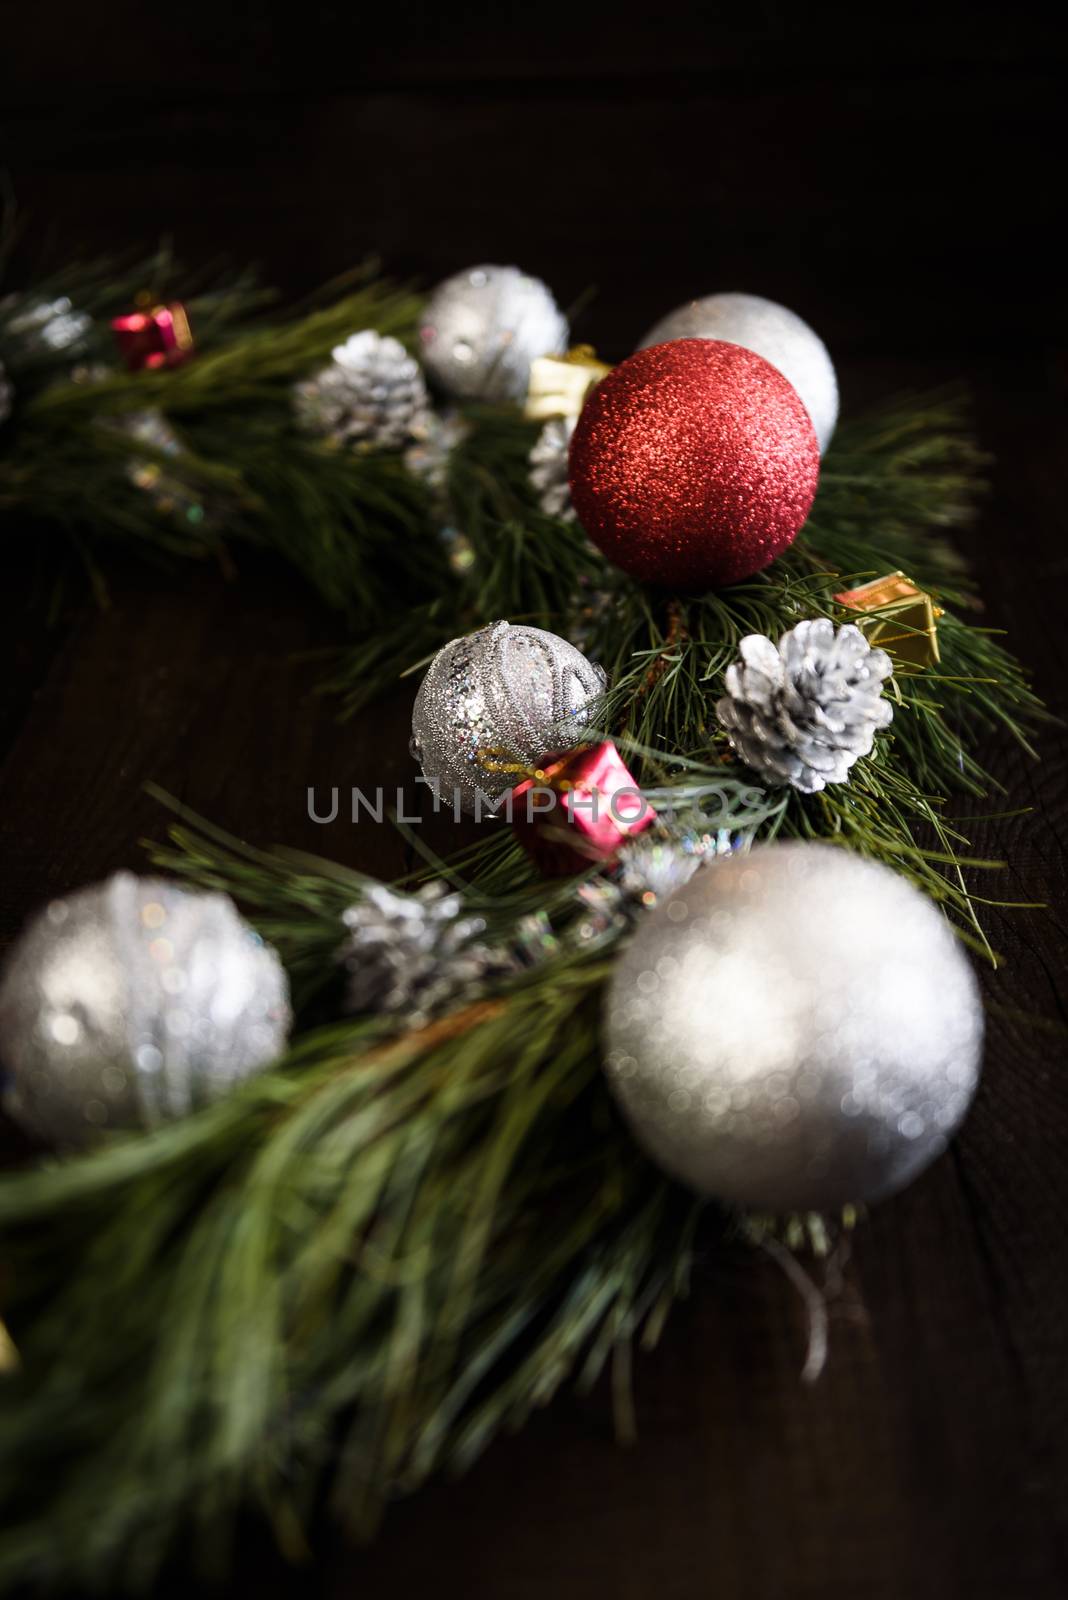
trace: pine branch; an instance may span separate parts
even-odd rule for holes
[[[610,686],[603,728],[636,750],[636,774],[649,781],[649,752],[722,759],[739,778],[714,712],[724,673],[745,634],[762,633],[776,639],[803,618],[826,615],[841,623],[853,615],[834,595],[861,580],[900,567],[933,592],[948,611],[939,624],[942,666],[896,679],[896,718],[874,761],[862,763],[849,786],[809,802],[791,792],[774,827],[789,835],[842,837],[852,846],[909,872],[926,892],[943,901],[989,956],[967,886],[972,863],[966,843],[943,821],[947,796],[961,791],[982,797],[994,786],[975,751],[988,731],[1006,732],[1024,746],[1045,713],[1020,666],[991,632],[972,623],[976,602],[966,566],[943,537],[943,529],[966,525],[983,491],[986,460],[968,433],[966,401],[946,394],[886,406],[866,420],[842,426],[827,456],[812,517],[791,551],[753,579],[696,599],[665,601],[608,568],[575,524],[546,518],[532,505],[526,461],[533,429],[513,413],[473,411],[469,436],[454,454],[449,484],[453,508],[476,553],[469,574],[456,580],[454,603],[418,612],[411,640],[397,621],[338,656],[330,688],[340,689],[350,710],[419,668],[445,640],[499,617],[528,621],[574,637],[607,669]]]
[[[103,267],[70,275],[69,293],[79,307],[100,313],[89,339],[90,351],[107,352],[113,366],[89,380],[71,381],[69,354],[40,365],[7,362],[18,387],[18,412],[0,440],[0,507],[64,531],[103,584],[108,548],[123,545],[159,556],[207,558],[244,543],[272,549],[283,556],[333,605],[358,622],[377,617],[400,596],[433,598],[449,586],[449,569],[425,491],[395,455],[363,455],[331,449],[299,436],[293,420],[289,386],[327,358],[332,347],[356,329],[369,328],[411,339],[419,303],[411,294],[375,279],[368,268],[336,296],[287,316],[262,314],[261,298],[240,281],[218,287],[189,303],[198,346],[196,358],[172,370],[129,374],[116,370],[107,315],[130,304],[126,283],[105,282]],[[169,454],[122,431],[123,419],[156,413],[177,433],[178,450]],[[178,490],[171,496],[148,494],[131,479],[138,464],[154,464]],[[159,279],[164,269],[153,263],[136,269],[136,279]],[[62,279],[36,290],[37,297],[59,291]]]
[[[389,1032],[383,1021],[335,1023],[303,1035],[279,1068],[215,1107],[169,1128],[0,1182],[0,1219],[16,1297],[6,1309],[22,1357],[0,1427],[0,1487],[10,1511],[0,1543],[0,1573],[10,1581],[46,1578],[148,1586],[184,1527],[195,1525],[200,1555],[222,1554],[236,1507],[257,1500],[292,1546],[311,1506],[325,1458],[345,1418],[331,1500],[357,1534],[370,1534],[389,1495],[469,1462],[501,1428],[515,1425],[567,1380],[589,1381],[644,1328],[653,1336],[684,1285],[697,1206],[639,1157],[611,1107],[599,1073],[598,996],[608,969],[602,953],[559,960],[416,1031]],[[198,881],[237,891],[298,966],[338,941],[337,909],[356,886],[349,874],[285,854],[262,854],[186,827],[162,862]],[[42,1226],[54,1243],[46,1254],[38,1246]]]

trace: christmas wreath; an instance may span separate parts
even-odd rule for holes
[[[147,1584],[189,1528],[204,1556],[220,1555],[238,1509],[257,1504],[292,1552],[324,1487],[342,1520],[367,1537],[390,1497],[466,1463],[567,1381],[590,1382],[610,1363],[626,1429],[630,1349],[653,1341],[686,1282],[698,1221],[783,1248],[827,1248],[865,1204],[901,1187],[940,1153],[965,1113],[981,1066],[982,1012],[966,946],[989,959],[971,857],[952,797],[988,792],[976,746],[992,731],[1024,742],[1041,713],[1020,667],[988,629],[949,530],[966,528],[985,470],[958,396],[906,401],[838,427],[835,371],[821,340],[787,309],[749,295],[716,295],[670,314],[614,369],[577,347],[548,289],[513,268],[474,267],[420,299],[367,275],[315,306],[281,317],[246,280],[175,298],[164,261],[130,275],[90,267],[0,302],[0,501],[63,531],[103,583],[109,542],[236,563],[243,541],[280,551],[352,624],[330,679],[350,712],[406,672],[417,673],[411,749],[437,805],[494,816],[477,846],[388,886],[326,862],[250,847],[185,814],[145,879],[123,874],[45,907],[12,951],[0,986],[0,1042],[9,1111],[56,1153],[0,1182],[8,1356],[0,1476],[8,1511],[0,1569],[9,1580]],[[820,1366],[818,1309],[809,1372]]]

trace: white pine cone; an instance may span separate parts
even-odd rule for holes
[[[0,425],[4,422],[9,415],[11,410],[13,397],[13,387],[7,378],[2,361],[0,361]]]
[[[829,783],[844,783],[855,760],[870,753],[876,732],[891,722],[894,708],[882,697],[884,681],[894,670],[886,651],[872,648],[861,631],[850,623],[837,629],[828,618],[802,622],[782,636],[777,646],[765,635],[748,635],[740,644],[741,660],[726,670],[726,696],[717,703],[717,714],[740,758],[770,783],[791,785],[804,793],[817,793]]]
[[[91,316],[75,308],[67,296],[62,295],[52,300],[34,300],[22,295],[12,294],[0,301],[0,319],[3,323],[9,351],[17,350],[24,359],[39,359],[43,355],[65,354],[74,357],[84,353],[90,340],[93,324]]]
[[[331,363],[310,378],[294,385],[294,401],[300,425],[307,431],[351,448],[383,450],[400,449],[420,433],[426,422],[428,395],[420,366],[397,339],[364,329],[333,350]]]
[[[571,504],[569,485],[569,449],[576,419],[559,417],[546,421],[530,453],[530,481],[542,510],[548,515],[566,521],[574,520],[575,513]]]
[[[435,881],[408,895],[379,884],[370,886],[361,900],[341,915],[349,935],[338,956],[350,974],[347,997],[349,1011],[404,1013],[411,1023],[420,1023],[462,997],[479,993],[487,982],[516,973],[534,962],[544,931],[528,918],[510,944],[488,944],[480,940],[486,926],[483,918],[465,913],[462,897]]]

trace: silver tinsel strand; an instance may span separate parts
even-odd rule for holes
[[[518,973],[533,965],[554,942],[548,920],[538,915],[523,919],[506,942],[486,942],[482,937],[486,930],[485,918],[465,912],[462,896],[435,881],[409,895],[378,884],[369,887],[363,899],[342,914],[348,935],[338,957],[350,974],[346,1001],[350,1011],[404,1014],[409,1025],[418,1026],[449,1005],[474,998],[492,982]]]
[[[131,458],[126,467],[126,476],[131,483],[149,496],[162,515],[180,518],[197,525],[205,523],[207,511],[195,488],[168,469],[158,460],[142,454]],[[182,454],[182,442],[162,412],[154,408],[118,416],[111,425],[136,444],[146,446],[166,457],[176,458]]]
[[[684,826],[673,833],[649,831],[628,842],[620,850],[612,867],[581,884],[576,893],[585,911],[576,928],[578,943],[589,945],[631,929],[648,909],[652,908],[685,885],[708,862],[749,847],[749,837],[722,829],[711,831]]]
[[[876,732],[890,724],[894,709],[883,697],[883,685],[894,669],[888,653],[871,647],[862,632],[850,623],[838,628],[827,618],[802,622],[782,636],[777,646],[764,635],[749,635],[740,642],[741,660],[726,670],[726,695],[716,704],[717,715],[739,757],[770,785],[790,785],[808,795],[822,790],[828,783],[844,783],[855,760],[870,753]]]
[[[304,430],[340,446],[362,450],[401,450],[413,438],[419,437],[427,424],[428,398],[422,370],[397,339],[368,329],[357,333],[333,350],[331,363],[306,380],[294,385],[294,402],[299,423]]]
[[[568,466],[570,444],[576,422],[573,417],[557,417],[546,421],[529,455],[530,481],[537,497],[539,506],[546,515],[568,521],[575,520],[575,513],[571,503]]]
[[[474,548],[469,537],[454,525],[448,491],[449,468],[452,452],[469,434],[471,425],[455,408],[447,407],[444,411],[428,410],[418,437],[405,450],[403,460],[410,474],[424,484],[430,495],[439,527],[439,535],[453,570],[462,573],[470,570],[475,560]]]

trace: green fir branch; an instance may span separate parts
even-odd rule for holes
[[[0,505],[14,534],[25,519],[61,530],[85,559],[97,584],[105,585],[107,552],[121,546],[156,556],[214,558],[245,544],[270,549],[283,557],[332,605],[360,624],[396,605],[398,596],[433,599],[448,587],[450,574],[426,493],[396,455],[348,453],[301,437],[293,421],[291,384],[325,361],[334,345],[363,327],[412,339],[420,303],[414,294],[376,279],[370,266],[341,286],[343,293],[296,313],[249,316],[262,299],[239,280],[193,297],[188,306],[198,344],[196,357],[173,369],[128,373],[118,370],[107,320],[95,324],[90,346],[112,364],[72,380],[68,355],[18,390],[17,412],[0,438]],[[123,418],[156,411],[175,429],[181,450],[168,456],[120,431]],[[155,462],[179,488],[175,507],[130,482],[131,465]],[[106,314],[91,293],[95,269],[86,269],[81,289],[69,282],[71,301]],[[129,304],[124,285],[115,285],[105,311]],[[153,263],[136,270],[135,278],[158,280],[164,271]],[[37,298],[63,287],[60,279],[34,290]]]
[[[638,1336],[656,1337],[670,1303],[685,1287],[697,1205],[639,1156],[611,1106],[599,1072],[598,995],[609,969],[603,949],[548,962],[506,988],[413,1032],[381,1020],[338,1022],[303,1034],[277,1069],[190,1120],[0,1181],[0,1219],[14,1292],[5,1308],[21,1357],[0,1426],[0,1488],[9,1512],[0,1545],[4,1579],[148,1586],[184,1528],[195,1527],[200,1558],[222,1560],[238,1506],[258,1502],[288,1549],[297,1549],[326,1460],[338,1450],[330,1499],[356,1534],[369,1535],[389,1498],[444,1470],[462,1470],[502,1428],[515,1426],[566,1382],[588,1383]],[[340,908],[360,885],[350,874],[291,855],[253,851],[186,823],[159,861],[199,883],[233,891],[299,967],[337,944]],[[43,1255],[36,1242],[46,1226],[55,1246]]]

